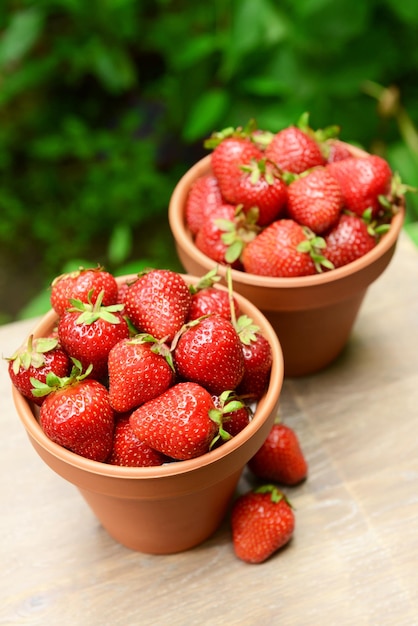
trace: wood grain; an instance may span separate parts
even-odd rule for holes
[[[296,532],[290,545],[262,565],[247,565],[234,558],[227,518],[213,538],[189,552],[167,556],[151,556],[132,552],[115,543],[102,529],[75,488],[51,472],[34,452],[15,413],[5,361],[1,364],[0,377],[2,433],[0,441],[1,537],[2,582],[0,589],[0,625],[124,626],[137,623],[146,626],[220,625],[343,626],[412,626],[418,623],[418,442],[418,253],[404,234],[391,265],[369,290],[347,349],[331,367],[315,376],[285,380],[280,407],[282,418],[296,429],[309,462],[309,479],[301,486],[287,490],[296,512]],[[32,320],[0,327],[1,356],[10,356],[34,325]],[[251,478],[245,473],[239,485],[240,492],[250,487]]]

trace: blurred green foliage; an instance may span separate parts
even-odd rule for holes
[[[418,123],[418,3],[395,0],[297,0],[216,0],[199,3],[192,0],[3,0],[0,6],[0,262],[16,268],[30,264],[45,285],[58,273],[84,259],[91,264],[102,263],[115,274],[146,265],[179,267],[166,221],[168,199],[177,180],[195,160],[204,155],[203,140],[212,130],[244,124],[254,116],[259,126],[273,131],[298,120],[302,112],[309,111],[312,126],[341,125],[341,137],[384,155],[407,183],[418,187],[418,148],[412,139]],[[408,222],[413,226],[418,218],[418,199],[412,196],[408,208]],[[387,88],[396,89],[397,98],[388,104],[383,98]],[[39,310],[26,306],[24,316]]]

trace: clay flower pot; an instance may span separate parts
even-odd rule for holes
[[[330,364],[340,353],[347,342],[368,287],[380,276],[391,260],[404,219],[404,209],[393,217],[390,229],[370,252],[350,264],[322,274],[292,278],[276,278],[256,275],[237,270],[230,270],[235,291],[243,295],[264,313],[276,331],[284,354],[285,376],[294,377],[315,373]],[[186,271],[192,274],[203,275],[217,264],[200,251],[195,245],[191,234],[185,224],[185,204],[189,189],[195,180],[210,171],[210,154],[191,167],[179,181],[174,190],[169,205],[169,221],[179,258]],[[225,277],[225,267],[219,266],[218,273]],[[362,151],[352,148],[353,154],[361,155]]]
[[[44,433],[37,420],[34,407],[13,386],[13,396],[16,409],[33,447],[49,467],[62,477],[76,486],[103,526],[114,539],[129,548],[147,553],[166,554],[186,550],[204,541],[218,528],[227,510],[243,468],[263,443],[273,423],[277,411],[283,379],[283,360],[281,348],[273,328],[257,308],[240,295],[235,294],[243,312],[252,317],[270,343],[273,355],[273,362],[269,386],[257,405],[253,418],[248,426],[232,439],[203,456],[190,460],[175,462],[156,467],[133,468],[110,465],[86,459],[52,442]],[[56,315],[51,309],[34,329],[34,336],[44,336],[51,331],[57,319]],[[197,282],[195,277],[183,276],[187,282]]]

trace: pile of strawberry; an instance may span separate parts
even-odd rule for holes
[[[84,269],[58,277],[51,285],[51,304],[58,317],[57,325],[50,337],[30,338],[9,360],[9,371],[12,381],[22,394],[39,406],[39,421],[45,433],[55,442],[80,455],[96,461],[129,466],[159,465],[200,456],[237,434],[251,419],[251,404],[264,393],[269,379],[272,361],[271,345],[250,318],[242,314],[232,291],[219,289],[215,284],[220,278],[214,270],[193,285],[187,284],[182,275],[171,270],[151,269],[121,283],[101,267],[94,269]]]
[[[168,270],[151,269],[122,282],[99,266],[59,276],[51,285],[51,304],[57,315],[56,327],[46,337],[31,337],[7,360],[10,379],[20,393],[34,403],[41,427],[51,440],[81,456],[104,463],[135,467],[154,466],[199,457],[239,433],[252,419],[252,406],[264,393],[270,377],[272,354],[270,344],[250,318],[241,312],[231,289],[220,289],[214,284],[221,278],[213,271],[190,286],[179,273]],[[263,445],[247,465],[255,477],[268,483],[239,497],[234,503],[231,521],[235,553],[244,561],[254,563],[262,562],[291,539],[294,528],[294,515],[291,506],[276,484],[295,485],[305,480],[307,465],[295,434],[288,426],[277,422]]]
[[[315,131],[310,128],[306,113],[296,125],[288,126],[275,133],[258,130],[252,121],[244,128],[230,128],[214,133],[204,144],[211,149],[211,170],[194,181],[189,191],[185,209],[185,220],[197,247],[212,260],[252,274],[280,277],[311,275],[343,266],[362,256],[373,248],[390,226],[391,218],[399,209],[406,188],[392,172],[388,162],[380,156],[366,153],[362,156],[353,155],[349,145],[338,139],[338,128],[333,127]]]

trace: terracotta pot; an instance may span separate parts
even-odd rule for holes
[[[267,317],[276,331],[284,354],[285,376],[294,377],[315,373],[330,364],[341,352],[348,340],[359,310],[369,285],[379,277],[391,260],[404,219],[403,208],[392,220],[391,228],[382,238],[375,248],[361,258],[343,267],[313,276],[290,278],[279,278],[260,276],[236,270],[231,271],[234,289],[255,304]],[[192,236],[185,224],[185,202],[191,185],[199,177],[210,172],[210,154],[199,161],[185,173],[174,189],[169,206],[169,221],[179,258],[186,271],[192,274],[202,275],[214,268],[215,263],[195,246]],[[225,278],[225,267],[218,265],[218,272]],[[354,154],[365,154],[360,150],[351,148]]]
[[[13,386],[13,398],[19,416],[35,449],[48,466],[58,474],[76,486],[103,526],[114,539],[129,548],[147,553],[164,554],[186,550],[202,542],[215,532],[223,519],[245,464],[259,448],[267,436],[277,412],[283,377],[283,356],[276,334],[266,318],[247,299],[235,294],[242,310],[254,319],[270,343],[273,354],[273,363],[269,385],[264,396],[258,403],[252,421],[242,432],[218,448],[196,459],[171,463],[156,467],[134,468],[115,466],[86,459],[52,442],[44,433],[37,420],[34,407]],[[52,330],[57,318],[51,310],[34,329],[34,336],[43,336]],[[196,282],[196,278],[184,276],[187,282]]]

